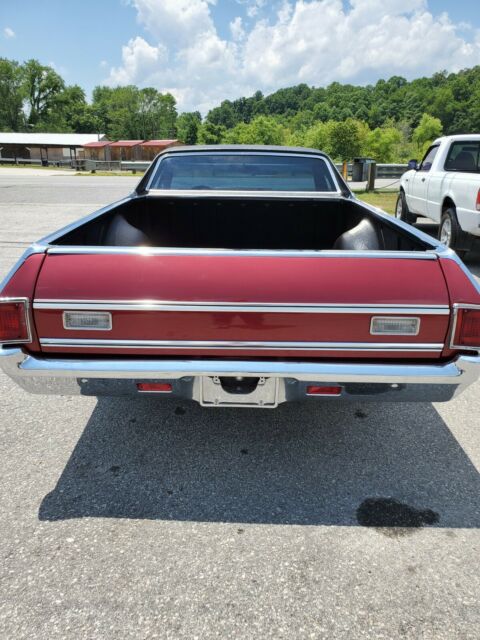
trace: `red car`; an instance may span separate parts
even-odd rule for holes
[[[35,393],[95,395],[136,395],[145,393],[194,399],[204,406],[274,407],[286,401],[325,398],[383,401],[444,401],[453,398],[478,378],[480,367],[480,287],[456,254],[426,234],[357,200],[326,155],[316,150],[274,147],[172,147],[156,158],[132,195],[32,245],[0,287],[0,366],[22,388]]]

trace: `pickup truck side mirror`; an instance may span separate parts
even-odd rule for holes
[[[413,159],[408,162],[408,167],[410,170],[414,170],[417,171],[419,167],[418,162],[416,159]]]

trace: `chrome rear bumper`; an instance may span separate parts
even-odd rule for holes
[[[138,396],[137,382],[169,382],[172,386],[172,393],[166,394],[202,402],[202,382],[205,378],[244,377],[276,378],[276,405],[283,402],[306,399],[308,385],[340,385],[343,392],[334,398],[367,401],[401,401],[443,402],[457,396],[478,379],[480,372],[480,355],[460,356],[453,361],[441,364],[391,364],[272,361],[194,360],[102,359],[48,358],[27,355],[18,348],[0,347],[0,368],[23,389],[38,394],[105,396]],[[238,397],[243,406],[245,400]]]

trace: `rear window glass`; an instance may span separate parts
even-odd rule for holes
[[[311,191],[334,192],[337,188],[327,165],[323,159],[312,157],[251,154],[210,154],[200,153],[196,154],[174,155],[163,158],[159,163],[150,185],[152,189],[193,190]]]
[[[444,168],[448,171],[471,172],[480,172],[480,142],[473,142],[463,141],[461,142],[455,142],[451,145]]]

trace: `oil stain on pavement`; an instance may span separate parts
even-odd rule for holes
[[[408,505],[391,498],[368,498],[361,503],[357,510],[357,517],[358,523],[362,526],[375,528],[378,532],[390,537],[399,537],[413,534],[418,529],[428,525],[433,525],[439,521],[439,514],[430,509],[417,509]]]

